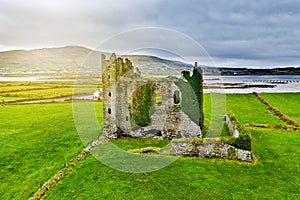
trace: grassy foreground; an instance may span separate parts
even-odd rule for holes
[[[0,180],[1,184],[0,195],[1,199],[27,199],[33,193],[47,180],[58,171],[63,168],[64,164],[77,155],[84,147],[75,128],[72,113],[72,104],[34,104],[32,105],[22,105],[0,106],[0,159]]]
[[[300,154],[299,143],[300,135],[293,132],[283,131],[275,131],[256,129],[252,129],[254,153],[259,156],[260,164],[252,165],[243,164],[222,160],[218,160],[183,158],[179,159],[167,167],[155,172],[138,174],[123,173],[110,168],[104,165],[90,155],[87,159],[75,167],[74,172],[66,178],[56,187],[49,193],[46,199],[299,199],[300,179],[299,181],[300,164],[299,152]]]
[[[91,155],[74,167],[73,172],[65,178],[45,196],[45,199],[206,199],[299,199],[300,181],[300,151],[299,146],[300,136],[299,132],[262,129],[251,129],[253,142],[253,150],[259,159],[259,163],[255,165],[244,164],[233,161],[186,158],[181,158],[167,167],[157,171],[147,173],[135,174],[125,173],[109,168],[97,160]],[[0,143],[1,147],[0,164],[0,199],[28,199],[42,184],[63,167],[65,163],[75,156],[82,150],[83,146],[74,126],[72,111],[72,105],[68,103],[56,104],[12,105],[0,106]],[[235,115],[241,123],[285,124],[271,114],[265,106],[255,99],[254,95],[227,95],[227,110]],[[125,150],[148,146],[160,146],[165,145],[165,141],[157,142],[142,140],[138,143],[124,140],[118,140],[114,143]],[[97,113],[101,108],[101,103],[96,103]],[[102,115],[97,118],[101,121]],[[209,99],[208,95],[204,98]]]

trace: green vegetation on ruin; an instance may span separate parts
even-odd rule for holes
[[[180,88],[182,92],[182,108],[185,113],[193,119],[193,121],[197,124],[203,129],[204,118],[203,111],[203,83],[202,70],[199,68],[194,68],[191,76],[189,71],[183,71],[182,73],[183,77],[188,81],[186,82],[182,80],[178,83]]]
[[[155,103],[153,97],[154,97],[155,87],[151,84],[146,84],[141,86],[135,90],[132,96],[132,101],[130,105],[130,113],[133,123],[139,126],[145,126],[151,124],[151,117],[150,110],[154,103]]]

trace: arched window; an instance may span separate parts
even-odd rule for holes
[[[108,114],[111,114],[111,108],[108,108]]]

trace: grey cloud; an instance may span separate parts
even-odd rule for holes
[[[255,0],[249,1],[233,0],[229,1],[225,0],[206,1],[192,0],[187,1],[177,0],[168,0],[160,1],[156,0],[106,1],[85,1],[75,0],[53,1],[43,1],[31,0],[25,1],[3,0],[0,4],[0,47],[4,50],[16,47],[23,48],[33,48],[45,46],[62,46],[72,44],[94,47],[100,42],[117,33],[139,27],[150,26],[164,27],[176,30],[184,33],[191,37],[204,47],[217,63],[221,65],[241,66],[246,65],[258,66],[269,65],[300,65],[300,38],[300,4],[297,0],[279,1],[266,0],[262,1]],[[188,50],[192,57],[193,49]]]

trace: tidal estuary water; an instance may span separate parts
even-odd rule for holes
[[[204,89],[204,92],[209,93],[251,93],[255,91],[258,92],[274,93],[291,92],[300,92],[300,75],[262,75],[260,76],[204,76],[204,85],[208,87],[208,89]]]
[[[262,75],[260,76],[254,75],[250,76],[204,76],[204,86],[209,87],[203,91],[206,93],[251,93],[255,91],[258,92],[278,93],[287,92],[300,92],[300,75]],[[0,75],[0,81],[28,81],[32,82],[43,81],[75,81],[71,80],[62,79],[57,77],[33,76],[21,76],[1,77]]]

